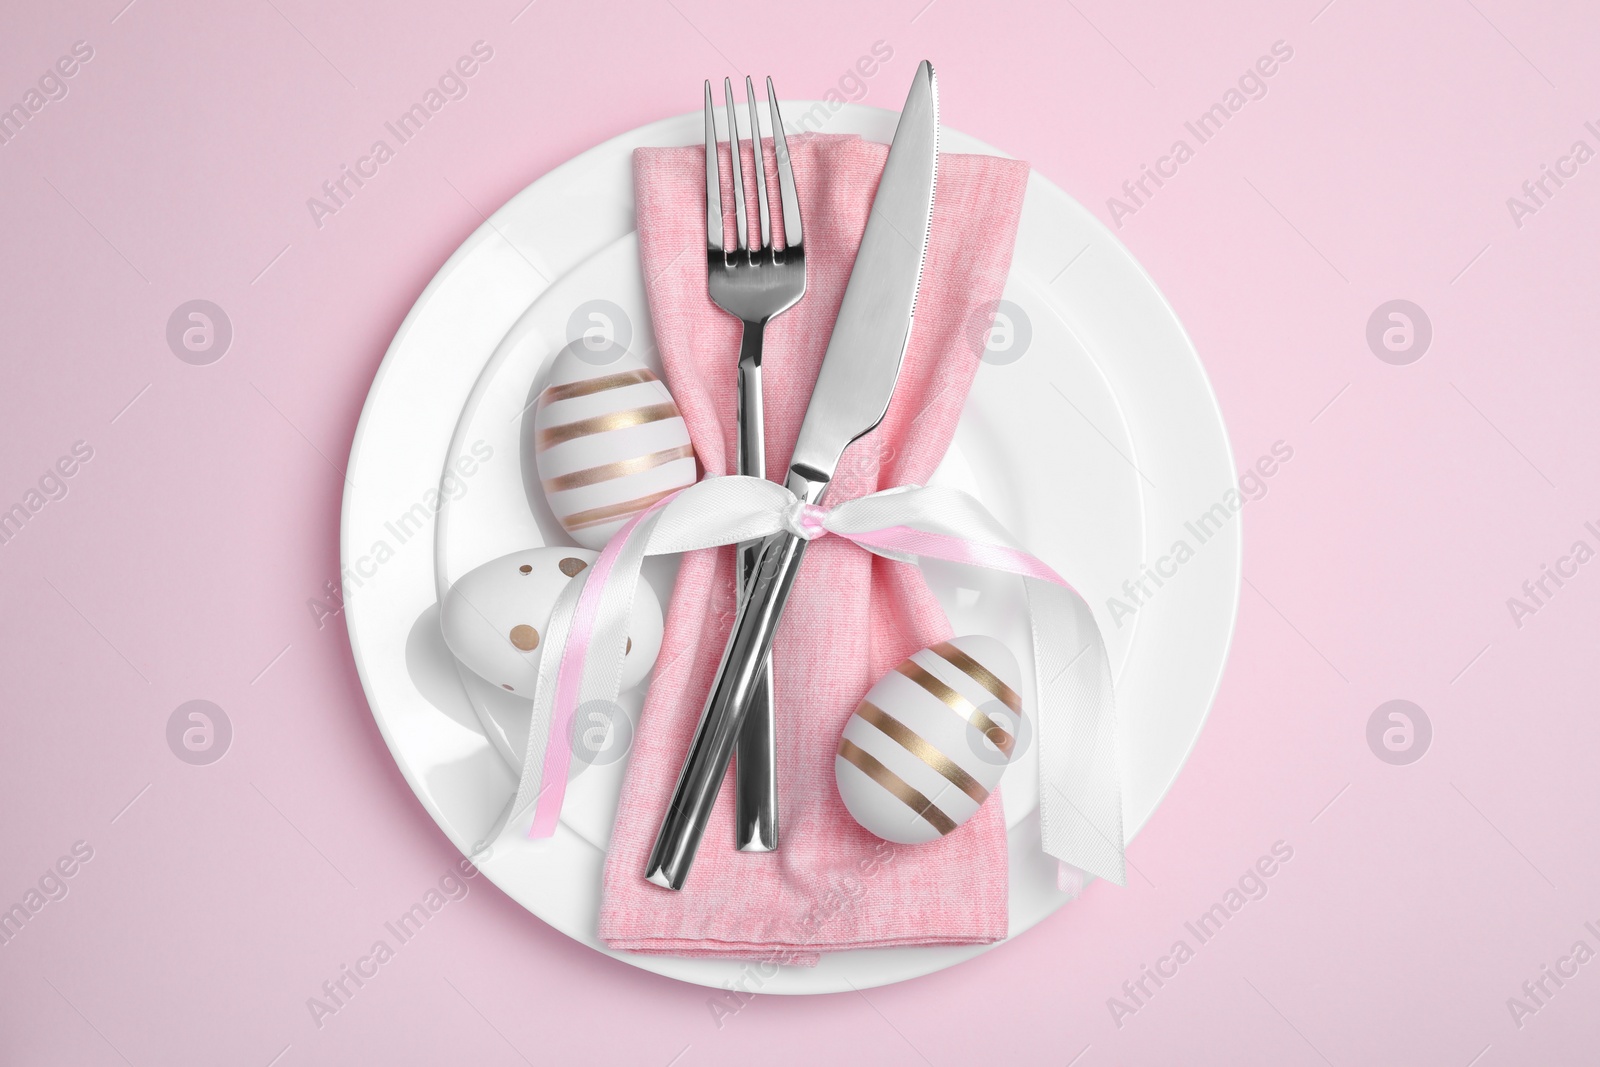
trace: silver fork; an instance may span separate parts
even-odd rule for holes
[[[735,244],[730,244],[723,225],[720,168],[711,83],[705,82],[706,188],[709,296],[715,304],[744,323],[738,370],[738,474],[765,477],[761,365],[766,322],[795,305],[805,293],[806,280],[801,217],[785,135],[772,78],[766,82],[776,160],[785,248],[775,250],[768,204],[767,176],[753,81],[745,77],[756,181],[761,247],[749,249],[742,150],[731,78],[724,81],[736,224]],[[736,763],[736,847],[742,851],[770,851],[778,848],[778,814],[771,664],[765,666],[738,740]],[[741,580],[754,563],[759,541],[739,545]]]

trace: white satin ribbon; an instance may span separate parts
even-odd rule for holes
[[[1110,667],[1103,638],[1084,599],[1046,564],[1026,552],[974,497],[949,487],[897,487],[828,508],[804,504],[780,484],[752,477],[732,476],[706,479],[635,518],[613,537],[594,564],[562,595],[547,629],[521,782],[501,826],[537,804],[529,837],[550,836],[558,817],[571,759],[570,732],[574,711],[591,700],[616,702],[631,606],[644,557],[740,543],[787,530],[806,538],[837,534],[875,554],[913,564],[935,558],[1021,576],[1030,608],[1036,682],[1035,727],[1039,754],[1042,849],[1061,863],[1057,884],[1068,893],[1081,886],[1084,872],[1125,885],[1121,793],[1115,741],[1115,704]]]

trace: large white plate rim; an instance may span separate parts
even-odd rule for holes
[[[390,377],[403,362],[413,329],[426,315],[451,277],[488,242],[517,229],[517,220],[512,216],[534,200],[538,187],[555,181],[578,164],[610,149],[615,150],[621,141],[627,144],[650,143],[653,134],[683,120],[669,119],[638,130],[594,149],[552,172],[521,193],[503,208],[459,249],[424,292],[398,334],[380,370],[359,427],[352,453],[351,471],[365,470],[363,448],[380,399],[387,390]],[[424,781],[415,774],[376,697],[375,690],[381,688],[369,669],[367,650],[360,638],[361,630],[359,601],[351,600],[350,615],[353,649],[363,684],[374,701],[374,710],[381,729],[405,775],[424,805],[458,845],[462,847],[467,839],[461,828],[438,804]],[[1146,288],[1146,295],[1155,297],[1168,326],[1175,330],[1183,351],[1199,370],[1193,350],[1171,310],[1137,262],[1090,216],[1088,222],[1101,246],[1109,249],[1124,261],[1123,265],[1132,267]],[[353,521],[357,503],[361,502],[354,484],[345,497],[345,536],[342,546],[342,554],[347,566],[361,549],[354,540],[357,523]],[[1231,638],[1232,620],[1237,608],[1237,579],[1238,541],[1236,525],[1231,538],[1233,551],[1226,563],[1231,564],[1235,579],[1230,583],[1231,595],[1226,606],[1227,634]],[[1226,637],[1207,688],[1204,704],[1208,710],[1226,653]],[[1209,383],[1201,372],[1197,377],[1204,387],[1217,430],[1221,431],[1221,421]],[[652,965],[663,962],[656,958],[627,956],[628,962],[666,973],[674,968]],[[1130,837],[1154,809],[1154,803],[1130,821]],[[854,109],[863,113],[848,125],[868,125],[875,109]],[[1182,763],[1180,758],[1172,767],[1156,797],[1156,804]],[[982,949],[959,950],[940,950],[964,958]],[[886,121],[892,124],[892,113],[877,112],[875,117],[880,126]],[[966,137],[972,151],[992,151]],[[543,287],[529,280],[527,291],[536,295]],[[679,976],[696,981],[706,981],[706,976],[686,973]],[[1076,207],[1066,195],[1050,188],[1072,208]],[[1193,732],[1196,737],[1204,719],[1203,711]],[[1226,434],[1222,433],[1219,439],[1226,455]],[[501,317],[514,321],[521,313]],[[913,952],[930,953],[936,950],[906,950]],[[676,961],[680,963],[700,963],[704,961]],[[1186,750],[1193,742],[1193,735],[1185,746]],[[909,977],[903,970],[897,977]],[[1036,182],[1048,185],[1036,176]],[[1231,455],[1227,464],[1231,473]]]

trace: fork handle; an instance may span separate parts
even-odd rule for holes
[[[763,541],[753,573],[746,582],[735,622],[644,872],[646,879],[667,889],[680,890],[685,882],[723,780],[753,692],[808,542],[790,531],[780,532]],[[826,483],[801,497],[813,502]]]
[[[776,772],[774,696],[769,658],[763,661],[737,741],[735,768],[736,787],[735,844],[739,851],[764,852],[778,848],[778,801]],[[759,477],[765,477],[764,434],[761,364],[765,322],[745,323],[738,373],[738,473]],[[761,542],[747,542],[738,546],[739,570],[737,579],[741,593],[756,564]]]

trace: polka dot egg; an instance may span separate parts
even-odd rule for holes
[[[446,645],[465,667],[503,689],[531,699],[535,689],[546,633],[556,601],[566,587],[595,561],[598,553],[584,549],[547,547],[511,553],[473,569],[452,585],[441,606],[441,624]],[[653,667],[661,645],[664,621],[659,601],[648,582],[641,582],[635,595],[621,680],[624,689],[641,683]]]
[[[919,651],[874,685],[847,722],[837,750],[835,770],[839,794],[853,817],[867,830],[884,839],[903,845],[934,841],[961,826],[988,799],[1017,750],[1019,736],[1026,737],[1019,693],[1020,670],[1014,656],[1001,642],[986,636],[963,636]]]
[[[638,359],[626,351],[597,366],[588,350],[576,342],[563,349],[553,361],[548,384],[539,395],[534,420],[534,450],[540,483],[555,517],[577,542],[600,549],[623,524],[655,503],[697,481],[697,465],[686,425],[666,386]]]

